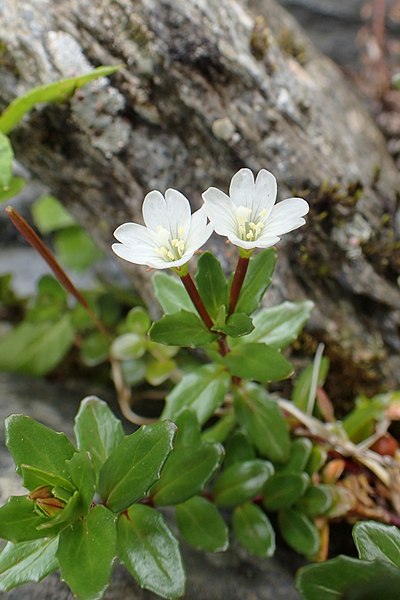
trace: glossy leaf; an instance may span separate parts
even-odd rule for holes
[[[209,252],[205,252],[198,258],[198,269],[196,275],[196,281],[198,290],[205,306],[211,317],[215,318],[221,306],[226,306],[228,302],[228,284],[220,263],[216,257]]]
[[[202,497],[195,496],[176,507],[175,519],[181,535],[189,544],[198,549],[208,552],[218,552],[226,550],[229,543],[227,526],[220,513],[214,504]]]
[[[353,536],[358,552],[360,559],[371,561],[378,559],[389,562],[400,569],[400,531],[398,527],[387,525],[373,521],[357,522],[353,529]]]
[[[0,204],[14,197],[20,193],[24,188],[27,182],[21,177],[11,177],[6,188],[0,189]]]
[[[35,511],[35,502],[24,496],[13,496],[8,499],[7,503],[0,508],[0,538],[16,543],[54,535],[58,531],[46,532],[42,532],[37,529],[40,525],[48,523],[50,520],[48,517],[42,516]]]
[[[53,231],[74,225],[75,222],[71,215],[67,212],[61,203],[54,197],[50,195],[45,195],[34,202],[32,206],[32,211],[33,221],[42,234],[47,234]]]
[[[154,289],[155,295],[161,306],[166,314],[171,314],[175,313],[179,310],[196,313],[197,314],[196,310],[181,281],[181,280],[173,276],[158,272],[154,275],[152,280]]]
[[[174,420],[184,409],[189,408],[194,411],[200,424],[205,423],[218,407],[224,402],[225,394],[228,392],[230,384],[230,378],[228,373],[219,365],[211,364],[200,367],[188,374],[183,376],[182,380],[177,384],[170,394],[167,394],[165,407],[161,418]]]
[[[236,507],[233,513],[233,529],[236,536],[241,545],[249,551],[250,553],[263,558],[268,558],[274,555],[276,546],[275,541],[275,532],[268,518],[260,508],[252,503],[248,502]]]
[[[61,532],[57,554],[62,578],[69,586],[74,594],[81,600],[95,600],[101,598],[109,582],[116,553],[116,536],[115,515],[103,506],[97,505],[89,513],[86,517]]]
[[[213,329],[220,331],[225,334],[234,338],[240,338],[241,336],[245,336],[254,330],[254,326],[252,318],[244,313],[238,313],[236,312],[229,316],[225,324],[220,326],[216,325]]]
[[[185,585],[185,575],[177,541],[165,523],[161,514],[150,507],[138,504],[131,507],[119,517],[117,524],[117,539],[118,558],[135,578],[140,587],[148,589],[164,598],[173,599],[183,596]]]
[[[300,554],[310,557],[315,556],[319,549],[320,541],[318,531],[315,525],[301,512],[293,508],[288,508],[279,512],[278,519],[281,533],[283,538],[290,547]]]
[[[234,398],[234,405],[238,422],[240,422],[247,435],[258,451],[260,455],[275,462],[286,462],[290,454],[290,442],[288,426],[277,404],[267,393],[264,389],[253,384],[249,384],[246,386],[242,386],[241,389],[236,391]]]
[[[363,561],[345,556],[339,556],[323,563],[310,565],[300,568],[296,578],[296,586],[304,600],[375,600],[379,597],[383,600],[398,600],[398,595],[400,584],[400,571],[389,564],[379,561]]]
[[[65,461],[71,458],[75,451],[75,449],[64,433],[58,433],[29,417],[21,415],[12,415],[7,418],[5,426],[6,434],[6,444],[13,458],[17,468],[17,472],[21,473],[21,465],[31,465],[49,472],[56,473],[68,480],[69,476],[65,463]]]
[[[0,191],[8,190],[12,175],[12,163],[14,155],[11,144],[9,138],[0,131]]]
[[[71,495],[74,491],[74,487],[71,480],[56,474],[56,473],[47,471],[30,465],[21,465],[21,476],[24,482],[24,486],[29,490],[33,490],[39,487],[46,486],[61,488]]]
[[[237,431],[230,436],[227,442],[225,450],[225,457],[223,465],[225,469],[237,462],[242,462],[256,458],[256,454],[253,445],[249,441],[246,435],[240,431]]]
[[[305,492],[309,484],[310,480],[308,475],[304,473],[275,473],[266,483],[263,488],[263,505],[268,510],[278,510],[292,506]]]
[[[160,476],[161,469],[171,450],[176,428],[174,424],[168,421],[143,426],[136,432],[126,437],[112,452],[100,470],[99,483],[99,491],[108,508],[115,512],[119,512],[125,509],[138,500],[143,497]]]
[[[324,515],[332,506],[334,499],[334,490],[332,486],[322,484],[320,485],[315,485],[309,486],[305,493],[296,503],[296,507],[307,516],[311,518],[314,518],[320,515]]]
[[[272,464],[266,461],[258,459],[235,463],[223,472],[217,481],[213,489],[213,497],[216,504],[220,506],[227,507],[235,506],[253,498],[260,493],[265,483],[273,473],[273,468]]]
[[[31,582],[38,582],[58,568],[58,562],[55,557],[58,545],[58,538],[45,538],[43,539],[15,544],[9,543],[4,547],[0,553],[0,591],[6,592],[15,587]]]
[[[204,431],[202,435],[202,440],[210,442],[216,442],[223,443],[227,438],[234,427],[236,423],[236,419],[234,414],[231,413],[226,415],[221,418],[213,425]]]
[[[37,87],[30,90],[25,94],[12,101],[0,116],[0,131],[6,134],[10,132],[20,122],[24,115],[32,109],[37,103],[61,102],[69,99],[74,93],[76,89],[100,77],[109,75],[119,69],[119,66],[101,66],[85,74],[76,77],[64,79]]]
[[[290,362],[283,357],[280,352],[271,347],[264,344],[254,343],[244,344],[234,347],[223,359],[230,371],[232,375],[242,378],[263,382],[278,381],[287,377],[293,372],[293,368]]]
[[[182,310],[177,313],[166,315],[152,325],[149,331],[150,338],[159,343],[178,346],[194,347],[208,344],[215,340],[217,335],[209,331],[197,315],[187,311]]]
[[[78,447],[80,450],[89,452],[97,473],[108,457],[119,445],[124,440],[124,435],[121,422],[115,417],[106,403],[94,396],[89,396],[82,401],[78,412],[75,418],[75,425],[74,429]]]
[[[305,470],[309,475],[311,475],[319,471],[325,463],[328,455],[326,449],[321,446],[313,445],[313,447],[308,461]]]
[[[282,473],[294,472],[301,473],[305,470],[312,451],[313,446],[311,441],[307,438],[298,438],[293,441],[291,445],[289,461],[278,469]]]
[[[312,381],[313,369],[313,365],[311,365],[302,371],[298,377],[294,386],[291,399],[297,407],[304,411],[308,410],[307,409],[309,398]],[[320,364],[318,376],[318,385],[321,386],[324,384],[329,368],[329,358],[323,357]]]
[[[38,376],[45,375],[58,365],[72,346],[74,338],[74,331],[71,324],[70,316],[66,314],[57,322],[48,322],[34,323],[24,322],[16,327],[0,340],[0,370],[23,373]]]
[[[236,312],[250,314],[258,308],[266,290],[270,285],[276,261],[276,252],[272,247],[259,252],[250,258],[248,269],[239,297],[236,309]]]
[[[286,301],[279,305],[269,308],[262,308],[254,314],[253,318],[254,330],[248,336],[240,339],[238,343],[246,343],[261,342],[280,350],[285,348],[296,339],[299,333],[309,318],[313,307],[313,302],[307,301],[294,303]]]
[[[88,511],[94,497],[96,486],[96,480],[94,468],[89,453],[82,451],[74,454],[71,460],[67,461],[66,465],[72,481],[77,491],[79,492],[81,505],[83,514],[84,514]]]
[[[38,531],[42,531],[48,535],[54,530],[58,531],[68,525],[75,522],[82,514],[82,507],[80,493],[76,490],[73,495],[69,499],[63,509],[56,512],[56,514],[43,523],[38,526]]]

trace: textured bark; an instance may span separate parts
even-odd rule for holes
[[[280,242],[278,275],[267,300],[312,298],[317,304],[304,341],[312,349],[317,341],[324,341],[334,366],[330,387],[336,397],[399,384],[400,371],[399,308],[400,293],[397,283],[400,261],[397,239],[400,223],[398,207],[399,178],[380,134],[334,64],[319,54],[293,19],[272,0],[98,0],[92,3],[84,0],[3,0],[0,16],[1,45],[0,105],[31,86],[84,71],[94,65],[123,62],[125,67],[109,81],[97,82],[78,91],[70,103],[36,110],[12,136],[18,158],[60,198],[105,248],[110,246],[113,228],[125,220],[140,219],[140,207],[146,191],[176,187],[191,197],[194,207],[199,205],[201,192],[211,184],[226,189],[233,173],[241,166],[270,169],[278,177],[280,196],[300,195],[308,199],[312,207],[307,226]],[[129,270],[138,288],[149,298],[148,275],[143,267]],[[220,244],[219,251],[229,261],[233,251]]]

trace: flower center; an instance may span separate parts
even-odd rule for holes
[[[255,241],[260,237],[265,225],[265,219],[267,215],[267,210],[262,210],[258,216],[254,215],[252,209],[243,206],[239,206],[236,211],[236,215],[238,231],[238,237],[245,241]]]
[[[158,225],[157,229],[157,233],[159,245],[156,251],[166,262],[177,261],[182,257],[185,251],[185,231],[183,227],[178,228],[177,236],[174,238],[172,232]]]

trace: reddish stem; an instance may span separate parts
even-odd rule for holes
[[[182,283],[183,283],[189,296],[191,299],[198,313],[208,329],[211,330],[214,324],[209,314],[208,313],[196,287],[190,274],[188,273],[185,275],[181,276]]]
[[[230,315],[235,311],[239,297],[242,286],[246,275],[249,263],[249,258],[240,256],[239,257],[232,284],[230,294],[229,306],[228,315]]]

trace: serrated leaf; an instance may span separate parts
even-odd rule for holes
[[[78,88],[100,77],[106,76],[111,74],[120,68],[120,66],[101,66],[85,74],[76,77],[64,79],[37,87],[33,88],[23,95],[18,97],[9,104],[0,117],[0,131],[5,134],[8,134],[37,103],[61,102],[70,98]]]
[[[213,489],[213,497],[216,504],[220,506],[227,507],[235,506],[253,498],[259,494],[265,483],[274,471],[272,464],[266,461],[257,459],[235,463],[223,472],[217,481]]]
[[[326,513],[332,506],[334,499],[334,490],[333,486],[321,484],[309,486],[305,493],[296,503],[296,507],[308,517],[313,518]]]
[[[278,520],[282,537],[290,547],[300,554],[310,557],[315,556],[319,549],[320,544],[320,540],[317,528],[308,518],[308,517],[299,511],[293,508],[288,508],[279,512],[278,516]]]
[[[373,521],[357,522],[353,529],[353,537],[360,559],[371,561],[378,559],[389,562],[400,569],[400,531],[398,527],[387,525]]]
[[[227,526],[221,515],[215,505],[202,497],[196,496],[177,506],[175,514],[176,523],[183,538],[194,547],[207,552],[218,552],[226,550],[229,543]]]
[[[75,222],[71,215],[67,212],[60,202],[54,197],[50,195],[46,195],[41,197],[33,203],[31,211],[32,212],[33,220],[36,226],[42,234],[46,234],[56,230],[65,228],[75,224]]]
[[[234,397],[234,406],[238,421],[242,426],[246,433],[248,438],[254,445],[261,456],[268,458],[274,462],[285,462],[289,459],[291,445],[290,440],[288,426],[277,404],[267,393],[264,389],[253,384],[249,384],[236,390]]]
[[[6,445],[13,458],[17,468],[17,472],[21,474],[21,465],[30,465],[51,473],[56,473],[60,476],[68,480],[69,476],[65,463],[65,461],[73,457],[75,449],[64,433],[58,433],[34,420],[29,417],[21,415],[12,415],[7,418],[5,425],[6,437]]]
[[[138,431],[126,437],[110,455],[100,470],[99,483],[99,492],[105,503],[113,512],[120,512],[144,496],[150,488],[158,479],[163,465],[172,449],[172,445],[176,430],[176,426],[167,420],[159,423],[141,427]]]
[[[58,530],[44,532],[36,529],[43,524],[49,524],[50,518],[38,514],[35,509],[35,502],[24,496],[15,496],[9,498],[6,504],[0,508],[0,538],[10,541],[14,543],[29,541],[37,538],[48,537],[56,534]]]
[[[12,177],[12,163],[14,155],[11,144],[9,138],[0,131],[0,192],[7,191]]]
[[[251,257],[249,263],[247,273],[239,297],[235,312],[250,314],[258,308],[263,297],[272,280],[272,276],[275,266],[277,254],[273,248],[268,248]]]
[[[262,491],[264,507],[268,510],[278,510],[292,506],[305,492],[310,482],[309,476],[305,473],[294,473],[275,473],[265,484]]]
[[[75,425],[74,430],[78,446],[80,450],[89,452],[97,473],[111,453],[115,450],[124,439],[124,435],[121,422],[115,417],[106,403],[94,396],[89,396],[82,401],[78,412],[75,418]]]
[[[257,342],[267,344],[277,349],[281,350],[285,348],[296,339],[299,333],[308,319],[314,306],[311,301],[307,301],[294,303],[286,301],[279,305],[269,308],[262,308],[254,314],[253,318],[254,330],[248,335],[234,343],[252,343]]]
[[[208,312],[214,319],[218,313],[221,306],[226,306],[228,302],[228,284],[221,265],[216,257],[209,252],[205,252],[198,258],[198,269],[195,277],[199,293]]]
[[[8,183],[8,186],[4,189],[0,189],[0,204],[14,197],[20,193],[24,188],[27,182],[21,177],[11,177]]]
[[[66,465],[72,481],[80,496],[80,501],[83,514],[84,514],[88,511],[94,496],[96,488],[96,479],[94,467],[88,452],[81,451],[83,452],[76,452],[71,459],[72,460],[67,461]]]
[[[233,513],[233,529],[236,536],[241,545],[249,551],[250,553],[263,558],[268,558],[274,555],[276,546],[275,541],[275,532],[268,518],[260,508],[252,503],[248,502],[236,507]]]
[[[288,377],[293,371],[292,365],[278,351],[271,347],[260,343],[251,343],[249,344],[243,344],[235,347],[227,354],[223,358],[232,375],[242,378],[263,382],[278,381]]]
[[[81,600],[96,600],[101,598],[110,580],[113,563],[116,556],[116,536],[115,515],[103,506],[97,505],[85,518],[77,522],[60,533],[59,545],[57,553],[62,579],[68,584],[74,594]]]
[[[119,517],[117,524],[117,540],[118,558],[135,578],[140,587],[145,588],[164,598],[173,599],[183,596],[185,585],[185,575],[177,541],[165,523],[160,513],[149,507],[137,504],[132,506]]]
[[[230,378],[228,373],[219,365],[211,364],[200,367],[183,377],[182,379],[166,397],[166,404],[162,414],[162,418],[175,420],[180,413],[187,408],[189,408],[194,411],[200,424],[205,423],[208,419],[223,402],[230,385]]]
[[[24,322],[16,327],[0,340],[0,370],[22,373],[39,376],[46,374],[59,364],[71,347],[74,339],[74,331],[71,324],[70,316],[66,314],[57,322],[48,322],[34,323]]]
[[[312,381],[313,369],[313,365],[310,365],[301,372],[296,381],[294,386],[291,398],[294,404],[303,411],[307,411],[307,409]],[[322,357],[320,364],[318,376],[318,386],[322,386],[324,383],[328,373],[329,367],[329,359],[325,357]]]
[[[227,318],[226,324],[220,326],[216,325],[213,329],[221,332],[225,334],[234,338],[238,338],[242,336],[247,336],[250,332],[254,330],[254,326],[252,318],[244,313],[239,313],[235,312]]]
[[[158,272],[153,276],[152,281],[155,295],[161,306],[166,314],[172,314],[177,312],[177,310],[183,310],[189,312],[196,313],[196,310],[181,281],[181,280],[167,274]]]
[[[18,586],[31,582],[38,582],[58,568],[58,562],[55,557],[58,545],[58,538],[45,538],[43,539],[15,544],[9,543],[3,548],[0,554],[0,591],[6,592]]]
[[[209,331],[205,326],[199,317],[191,312],[181,310],[177,313],[164,315],[161,320],[154,322],[149,331],[149,335],[153,341],[164,344],[177,346],[192,347],[200,346],[209,344],[217,338],[217,334]]]
[[[398,592],[400,584],[400,571],[387,563],[376,561],[364,561],[344,556],[340,556],[324,563],[309,565],[301,568],[296,577],[296,586],[304,600],[373,600],[380,598],[387,600],[398,600]]]

